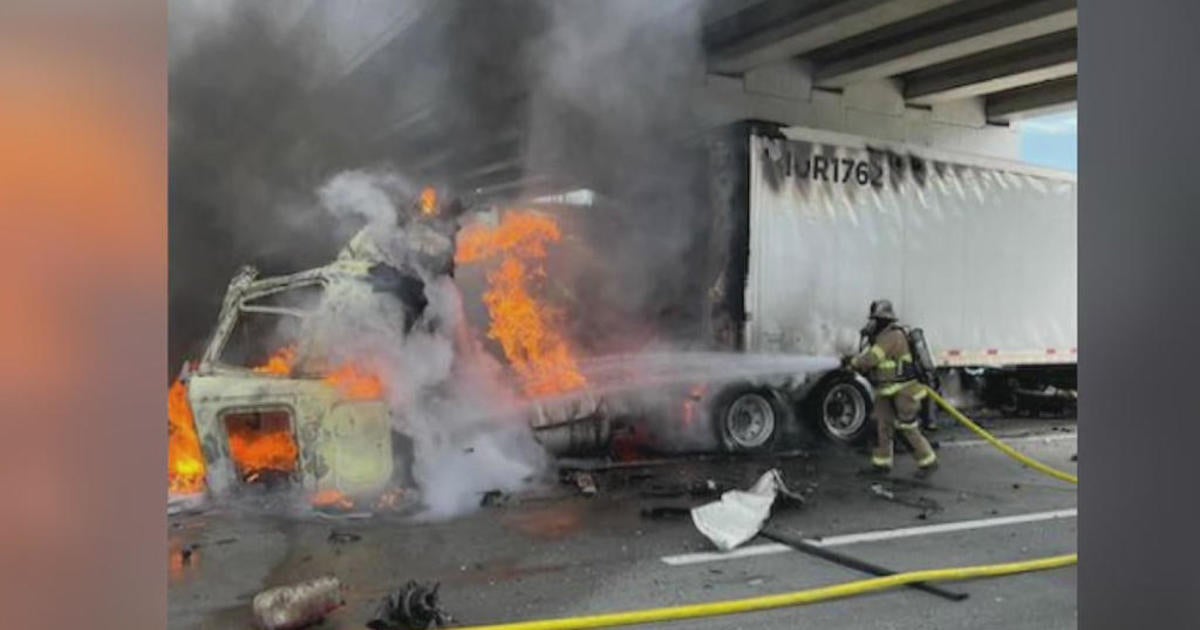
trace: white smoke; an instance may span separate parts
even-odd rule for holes
[[[386,172],[373,172],[356,170],[340,173],[332,178],[318,190],[318,194],[326,209],[341,221],[350,221],[356,218],[365,219],[368,225],[375,227],[395,226],[399,217],[392,198],[397,195],[412,195],[416,187],[397,174]]]
[[[395,428],[413,441],[412,471],[429,518],[453,517],[477,507],[482,493],[495,489],[510,492],[521,488],[544,467],[546,455],[537,444],[515,396],[502,381],[500,367],[476,346],[466,328],[460,292],[450,277],[410,267],[425,283],[424,294],[428,304],[414,324],[406,325],[410,315],[397,295],[378,291],[358,280],[334,283],[317,313],[310,320],[309,339],[319,340],[321,354],[336,362],[350,361],[370,368],[383,378]],[[404,249],[409,242],[393,199],[401,198],[413,188],[396,174],[356,171],[339,174],[318,190],[323,206],[340,221],[366,222],[353,244],[359,248],[351,255],[375,257],[397,266],[413,259]]]

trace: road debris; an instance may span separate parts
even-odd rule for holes
[[[499,507],[509,502],[510,496],[499,490],[490,490],[481,494],[480,507]]]
[[[764,538],[787,545],[797,550],[868,574],[882,577],[896,574],[897,572],[875,564],[807,542],[801,538],[773,528],[766,528],[759,534]],[[906,585],[912,588],[919,590],[953,601],[961,601],[967,598],[968,594],[949,590],[923,582],[917,582]]]
[[[920,512],[916,517],[921,520],[927,520],[929,513],[936,513],[943,510],[942,506],[936,501],[927,497],[920,496],[915,499],[910,499],[899,496],[891,489],[887,488],[881,483],[873,483],[869,486],[869,490],[873,495],[897,504],[918,509]]]
[[[376,510],[383,511],[400,509],[409,498],[409,494],[406,489],[397,487],[389,489],[380,494],[374,506]]]
[[[645,498],[664,498],[681,497],[685,495],[695,498],[709,497],[716,496],[730,489],[729,485],[710,479],[706,479],[689,484],[683,484],[667,486],[653,486],[638,493]]]
[[[435,582],[426,586],[415,581],[410,581],[387,597],[381,602],[373,619],[366,624],[373,630],[425,630],[445,626],[452,622],[450,616],[440,608],[438,592],[440,584]]]
[[[332,530],[327,538],[327,541],[334,544],[342,544],[356,542],[362,539],[362,536],[358,534],[350,532],[343,532],[336,530]]]
[[[597,487],[594,478],[590,473],[584,472],[577,472],[572,477],[573,482],[584,496],[591,497],[597,495]]]
[[[252,604],[255,621],[261,630],[280,630],[300,628],[322,621],[328,614],[345,604],[340,581],[335,576],[324,576],[315,579],[291,585],[275,587],[263,591],[254,597]]]
[[[751,488],[745,491],[731,490],[722,494],[721,499],[692,509],[691,513],[693,522],[698,530],[703,534],[721,551],[728,551],[737,547],[754,537],[759,531],[769,515],[778,495],[783,494],[792,502],[804,503],[803,497],[788,490],[778,469],[771,469],[762,475]]]
[[[873,494],[888,500],[895,500],[895,494],[891,491],[883,487],[882,484],[874,483],[869,488]]]

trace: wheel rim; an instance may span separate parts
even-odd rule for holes
[[[726,417],[729,438],[738,446],[744,448],[752,448],[761,446],[769,440],[775,429],[775,412],[769,400],[758,394],[744,394],[731,405]]]
[[[832,387],[826,395],[823,406],[823,422],[826,429],[833,437],[844,440],[850,439],[861,430],[866,420],[866,405],[861,391],[853,385],[848,383],[841,383]]]

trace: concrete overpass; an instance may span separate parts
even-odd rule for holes
[[[815,89],[839,91],[882,81],[893,83],[906,105],[920,107],[978,98],[987,122],[1002,124],[1049,109],[1073,106],[1075,99],[1077,9],[1075,0],[712,0],[708,3],[704,36],[710,73],[754,82],[757,75],[785,68],[805,75]]]
[[[712,126],[743,119],[758,119],[1008,159],[1019,157],[1019,136],[1010,124],[1032,115],[1073,107],[1076,99],[1076,0],[702,0],[699,4],[646,2],[645,21],[695,21],[702,47],[702,67],[676,79],[703,123]],[[536,41],[552,25],[541,4],[515,0],[498,0],[489,3],[419,2],[401,4],[382,15],[370,5],[301,2],[288,8],[296,23],[319,24],[340,52],[314,87],[314,98],[335,108],[387,99],[385,112],[346,110],[347,119],[369,121],[349,151],[360,162],[374,156],[402,165],[415,177],[441,181],[459,190],[553,192],[570,185],[529,166],[529,120],[541,97],[523,69],[524,42]],[[354,35],[339,40],[337,28]],[[427,63],[432,52],[442,63]]]

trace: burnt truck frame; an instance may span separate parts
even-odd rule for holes
[[[403,419],[394,418],[384,399],[348,398],[319,374],[273,374],[253,369],[260,361],[244,357],[229,357],[229,346],[239,328],[255,315],[278,318],[264,328],[274,331],[279,320],[288,319],[299,322],[310,316],[315,302],[310,295],[298,295],[308,290],[323,292],[334,282],[364,282],[376,290],[396,292],[403,296],[414,288],[396,285],[394,269],[371,262],[358,260],[339,260],[324,266],[282,276],[261,277],[256,269],[246,265],[230,280],[214,329],[199,360],[186,367],[183,377],[206,464],[206,489],[213,495],[235,494],[248,485],[231,454],[231,422],[237,421],[256,425],[282,418],[298,454],[292,470],[276,481],[300,487],[309,492],[335,491],[352,499],[371,498],[411,476],[401,456],[408,442],[394,427],[403,425]],[[279,303],[275,298],[291,295],[297,298]],[[314,340],[297,338],[300,348]],[[270,335],[263,335],[262,343],[269,344]]]
[[[859,199],[892,186],[892,195],[921,194],[921,189],[941,175],[994,177],[1001,188],[1010,180],[1031,182],[1035,189],[1044,184],[1058,191],[1031,203],[1029,215],[1056,213],[1052,229],[1065,234],[1063,220],[1075,220],[1074,181],[1070,176],[1014,164],[812,130],[790,130],[779,124],[754,120],[735,123],[714,131],[706,138],[711,218],[704,261],[705,293],[702,299],[703,338],[709,347],[729,351],[768,352],[778,350],[812,354],[840,354],[853,348],[835,348],[812,341],[832,325],[856,327],[864,322],[869,301],[878,298],[898,299],[901,316],[913,314],[912,325],[923,326],[937,344],[939,331],[911,311],[928,312],[935,300],[918,295],[905,302],[895,285],[876,296],[869,287],[880,269],[863,264],[861,277],[841,271],[850,281],[861,304],[841,305],[840,317],[809,329],[772,328],[786,307],[773,305],[776,298],[763,292],[783,290],[778,286],[750,286],[752,268],[781,262],[762,260],[762,235],[752,233],[751,196],[788,186],[793,203],[831,204],[834,195],[848,209]],[[841,368],[822,373],[722,386],[707,405],[722,446],[729,451],[760,451],[791,435],[814,434],[842,444],[863,443],[873,432],[871,412],[874,402],[871,386],[861,376]],[[1073,411],[1076,398],[1074,304],[1040,304],[1036,301],[1050,289],[1013,294],[1013,298],[1030,298],[1020,315],[1043,307],[1052,321],[1047,334],[1041,330],[1007,335],[1008,349],[948,350],[938,353],[936,382],[953,373],[965,387],[977,393],[983,404],[1011,414],[1036,414],[1043,410]],[[1001,261],[987,270],[1013,292],[1029,279],[1028,269],[1006,269]],[[809,283],[798,294],[830,295],[814,271],[796,269],[797,283]],[[781,426],[785,432],[764,438],[752,429],[749,440],[737,438],[737,426]],[[1025,237],[1038,227],[1026,227],[1013,221],[992,226],[1008,236]],[[1074,266],[1061,265],[1050,274],[1061,286],[1074,285]],[[984,204],[983,195],[967,204],[965,224],[994,220],[968,204]],[[1020,343],[1057,337],[1060,347],[1029,351]],[[800,212],[797,206],[759,208],[760,215],[766,210]],[[757,166],[751,162],[753,150],[763,151]],[[1074,235],[1070,232],[1070,248],[1058,256],[1073,254]],[[786,237],[771,233],[774,247]],[[983,319],[1004,317],[983,311]],[[929,246],[913,258],[928,255]]]

